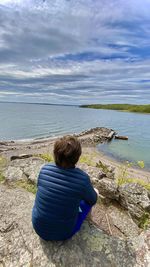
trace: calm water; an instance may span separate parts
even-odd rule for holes
[[[4,103],[0,103],[0,140],[7,140],[28,139],[51,136],[58,136],[70,133],[78,133],[84,130],[94,127],[106,127],[114,129],[121,135],[127,135],[130,139],[127,141],[115,140],[111,143],[98,146],[98,149],[109,155],[117,158],[121,160],[132,160],[130,161],[144,160],[146,167],[150,169],[150,115],[122,112],[107,110],[85,109],[72,106],[56,106],[46,105],[26,104]]]

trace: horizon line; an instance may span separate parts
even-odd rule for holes
[[[28,104],[43,105],[48,105],[63,106],[79,106],[81,105],[71,104],[62,104],[54,103],[56,104],[48,103],[34,102],[25,102],[19,101],[21,102],[15,101],[0,101],[0,103],[12,103],[21,104],[19,103],[24,104]]]

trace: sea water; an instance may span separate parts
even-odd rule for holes
[[[103,110],[83,108],[76,106],[70,106],[48,105],[36,104],[14,103],[0,103],[0,140],[10,140],[33,139],[47,137],[52,137],[59,136],[71,133],[77,133],[95,127],[106,127],[111,128],[116,131],[120,135],[128,135],[129,141],[115,140],[107,144],[99,145],[98,149],[110,156],[112,156],[120,160],[128,160],[134,162],[144,160],[146,168],[150,168],[150,114],[144,114],[107,110]]]

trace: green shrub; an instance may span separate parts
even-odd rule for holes
[[[145,166],[145,165],[144,161],[138,161],[137,164],[139,167],[143,169]]]
[[[119,176],[117,180],[118,185],[120,185],[128,183],[135,183],[139,184],[145,188],[146,189],[150,191],[150,183],[147,183],[140,179],[134,178],[129,178],[128,175],[128,167],[134,166],[138,166],[143,169],[145,166],[144,161],[138,161],[138,162],[134,164],[127,161],[126,164],[121,166],[120,168],[120,172],[118,176]]]
[[[109,171],[109,170],[108,166],[103,163],[100,161],[97,163],[96,162],[96,167],[102,169],[105,174],[106,172],[106,175]]]

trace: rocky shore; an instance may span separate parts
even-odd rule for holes
[[[7,156],[16,155],[20,153],[37,153],[41,151],[44,153],[47,149],[47,148],[51,150],[56,138],[44,138],[35,140],[27,141],[1,141],[0,144],[0,154]],[[102,142],[111,140],[115,133],[116,132],[111,129],[110,129],[102,127],[96,127],[98,128],[93,128],[89,130],[81,132],[80,134],[73,134],[76,136],[81,140],[82,145],[87,146],[92,146],[98,143],[104,143]]]
[[[81,141],[82,145],[83,154],[77,166],[88,173],[94,186],[99,189],[100,195],[97,203],[92,210],[92,215],[91,219],[87,219],[79,233],[75,235],[72,239],[64,242],[45,242],[36,235],[31,224],[31,212],[34,200],[36,190],[37,176],[41,167],[52,160],[52,152],[55,139],[49,139],[37,140],[29,142],[0,142],[1,169],[0,180],[0,267],[17,267],[28,266],[32,267],[36,266],[51,267],[112,267],[150,267],[150,193],[147,181],[150,177],[148,173],[142,175],[141,180],[143,183],[131,179],[129,183],[119,179],[118,167],[111,162],[103,160],[103,157],[96,152],[95,145],[100,142],[109,141],[115,133],[113,130],[104,128],[95,128],[77,135]],[[130,170],[129,175],[134,175],[134,171]]]

